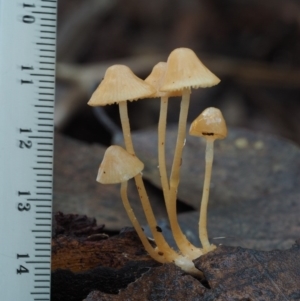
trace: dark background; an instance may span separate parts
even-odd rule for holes
[[[222,80],[218,86],[210,89],[193,90],[189,120],[193,119],[207,106],[216,106],[222,110],[228,125],[246,128],[261,132],[272,133],[300,144],[300,106],[299,102],[300,80],[300,2],[292,0],[259,1],[255,0],[151,0],[65,0],[58,2],[57,88],[56,121],[57,131],[81,140],[109,145],[116,129],[109,121],[119,125],[118,106],[110,106],[97,112],[86,104],[91,94],[102,78],[107,67],[115,63],[127,64],[140,78],[145,78],[157,62],[166,60],[169,53],[176,47],[188,47],[193,49],[208,68]],[[144,100],[130,104],[131,127],[135,130],[157,125],[159,106],[159,100]],[[175,99],[170,105],[168,118],[169,123],[177,122],[179,101]]]

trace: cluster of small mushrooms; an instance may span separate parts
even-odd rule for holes
[[[146,250],[152,258],[162,263],[173,262],[184,270],[191,274],[199,275],[200,271],[194,267],[193,260],[198,257],[214,249],[215,246],[209,243],[207,231],[207,208],[213,157],[213,144],[215,139],[224,139],[228,133],[221,111],[213,107],[205,109],[190,126],[190,135],[206,138],[205,174],[199,224],[199,236],[203,248],[199,248],[190,243],[179,226],[176,214],[176,207],[177,193],[180,180],[180,171],[182,154],[185,142],[187,117],[190,99],[191,88],[203,88],[215,86],[220,82],[219,78],[207,69],[192,50],[185,48],[178,48],[171,52],[167,61],[158,63],[147,78],[143,80],[134,75],[128,67],[123,65],[114,65],[108,68],[102,81],[88,102],[89,106],[104,106],[110,104],[118,103],[124,139],[125,149],[116,145],[110,146],[106,151],[98,172],[97,181],[103,184],[121,183],[121,198],[130,219]],[[180,253],[176,251],[169,246],[157,224],[143,181],[142,172],[144,165],[137,157],[135,153],[131,136],[127,107],[127,101],[156,97],[161,97],[160,114],[158,126],[158,164],[165,203],[172,232]],[[177,139],[172,167],[169,178],[167,174],[165,159],[165,140],[168,99],[175,96],[182,96],[179,119]],[[152,246],[137,219],[127,197],[127,182],[134,178],[144,212],[157,247]]]

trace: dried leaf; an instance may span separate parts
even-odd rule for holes
[[[186,274],[173,264],[160,265],[149,258],[142,246],[135,232],[131,230],[124,231],[118,236],[106,239],[90,240],[90,234],[94,235],[103,229],[96,230],[97,226],[92,220],[76,216],[60,214],[55,227],[69,229],[71,223],[76,229],[76,233],[83,231],[87,236],[72,236],[71,231],[69,236],[59,234],[53,239],[52,282],[52,301],[61,300],[79,301],[89,295],[85,301],[152,300],[218,300],[222,301],[231,300],[267,301],[300,300],[300,240],[289,250],[258,251],[236,247],[220,246],[215,250],[195,260],[196,267],[201,270],[206,278],[206,287],[196,279]]]
[[[210,289],[205,288],[200,282],[190,276],[186,275],[178,268],[171,264],[151,269],[135,282],[130,284],[127,288],[120,291],[118,295],[111,295],[96,291],[92,292],[85,301],[91,301],[152,300],[215,300],[224,301],[228,300],[270,301],[299,300],[300,296],[300,246],[296,245],[289,250],[283,251],[278,250],[267,252],[250,250],[237,247],[232,247],[222,246],[195,261],[195,265],[204,272],[208,284]]]
[[[54,238],[58,236],[58,235],[75,236],[77,237],[95,235],[103,233],[104,225],[97,226],[96,219],[92,218],[88,218],[88,217],[84,215],[72,214],[63,214],[62,212],[58,212],[53,215],[52,226],[52,237]]]
[[[202,295],[207,289],[197,280],[191,276],[187,275],[179,268],[172,264],[167,264],[160,267],[154,268],[151,269],[135,282],[130,284],[126,289],[120,291],[118,295],[107,294],[97,291],[92,292],[84,301],[122,301],[126,300],[135,301],[145,300],[152,301],[165,301],[174,300],[197,301],[202,300]]]
[[[217,300],[215,301],[236,300],[275,301],[292,300],[300,300],[300,247],[299,242],[289,250],[282,251],[276,250],[267,252],[245,249],[238,247],[234,247],[220,246],[213,252],[201,257],[195,261],[196,267],[203,271],[212,290],[206,292],[204,300]]]
[[[151,259],[144,249],[136,233],[132,228],[123,230],[119,235],[109,238],[105,235],[95,234],[95,228],[90,228],[90,232],[84,227],[78,227],[77,231],[82,230],[86,231],[85,235],[79,237],[72,235],[58,235],[52,239],[52,259],[51,268],[52,272],[51,285],[51,300],[56,301],[64,300],[73,301],[80,301],[88,295],[92,291],[97,289],[107,293],[112,293],[116,294],[121,288],[125,288],[128,284],[133,282],[152,267],[158,266],[160,264]],[[70,215],[65,215],[57,222],[60,229],[65,227],[61,223],[61,219],[69,220]]]
[[[210,289],[203,287],[202,284],[190,276],[186,275],[178,268],[171,264],[151,269],[135,282],[130,284],[127,288],[120,291],[118,295],[111,295],[96,291],[92,292],[85,301],[115,301],[128,300],[132,301],[145,300],[153,301],[164,300],[211,300],[222,301],[231,300],[242,301],[247,300],[252,301],[270,301],[299,300],[300,296],[300,246],[296,245],[289,250],[283,251],[278,250],[267,252],[250,250],[237,247],[232,247],[222,246],[195,261],[196,266],[204,272]]]

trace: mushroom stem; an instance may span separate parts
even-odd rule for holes
[[[190,243],[186,237],[183,233],[179,225],[177,218],[177,208],[176,203],[177,197],[177,193],[180,177],[180,169],[182,158],[182,153],[185,142],[186,132],[186,125],[189,105],[190,97],[190,89],[185,89],[183,90],[179,120],[177,140],[176,145],[170,178],[170,189],[168,198],[166,200],[166,205],[168,213],[170,223],[173,235],[177,245],[181,252],[191,259],[195,259],[203,254],[201,250]]]
[[[157,246],[159,251],[163,252],[165,257],[170,261],[174,260],[178,255],[168,244],[165,240],[158,226],[150,203],[143,181],[141,174],[139,174],[134,177],[136,185],[140,198],[143,209],[152,234]],[[130,130],[130,126],[129,122],[127,106],[126,102],[120,102],[119,105],[120,116],[123,132],[124,137],[124,141],[126,149],[130,154],[135,155],[135,152],[133,146]]]
[[[157,261],[162,263],[173,262],[183,270],[195,276],[199,277],[203,276],[202,272],[195,268],[194,264],[191,259],[184,256],[178,254],[172,249],[169,246],[162,236],[162,234],[155,229],[153,230],[158,234],[153,235],[158,249],[154,249],[151,245],[149,241],[136,218],[134,213],[130,205],[127,195],[127,181],[121,183],[121,195],[124,206],[133,225],[145,249],[153,259]],[[150,217],[149,221],[154,219],[155,223],[156,223],[151,207],[143,210],[148,213],[146,214],[147,220],[149,216]],[[144,195],[147,199],[146,191],[144,191],[145,195]],[[158,235],[160,237],[158,240]],[[142,180],[140,176],[141,182]],[[148,220],[149,226],[150,224]]]
[[[166,200],[168,199],[169,191],[169,185],[167,173],[166,169],[165,152],[165,147],[166,125],[167,116],[168,102],[168,97],[161,97],[160,114],[158,128],[158,157],[159,169],[164,198]]]
[[[186,125],[189,106],[190,98],[190,89],[185,89],[181,92],[183,92],[181,103],[179,121],[178,127],[178,131],[176,145],[174,156],[171,173],[170,180],[170,188],[176,187],[176,190],[179,184],[181,162],[182,158],[182,153],[185,142],[186,132]]]
[[[211,177],[214,152],[214,138],[211,138],[207,137],[206,140],[205,167],[205,174],[202,197],[200,213],[199,228],[199,235],[203,250],[206,253],[216,248],[215,247],[215,246],[210,244],[208,239],[207,226],[207,210],[209,195]]]
[[[146,218],[152,234],[157,246],[159,251],[163,252],[165,257],[170,261],[175,260],[178,256],[178,255],[169,245],[164,238],[163,233],[162,235],[162,230],[158,227],[157,222],[152,209],[147,193],[144,186],[143,180],[141,174],[140,174],[135,177],[135,180],[138,191],[143,209],[145,213]]]
[[[125,146],[127,151],[131,154],[135,154],[134,150],[131,136],[130,125],[128,116],[127,101],[123,101],[119,103],[119,111],[121,122],[123,133]]]
[[[129,202],[127,195],[127,190],[128,182],[127,181],[121,183],[121,191],[120,189],[122,201],[129,218],[139,237],[145,249],[149,254],[152,258],[159,262],[164,263],[168,262],[167,261],[163,255],[159,255],[162,253],[159,253],[152,247],[150,243],[138,221]]]

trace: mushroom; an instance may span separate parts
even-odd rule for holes
[[[92,106],[103,106],[108,104],[119,103],[119,108],[120,116],[124,139],[125,146],[128,153],[135,155],[130,129],[127,106],[127,100],[134,100],[149,97],[155,93],[155,88],[133,74],[129,67],[122,65],[113,65],[107,69],[103,80],[93,94],[88,104]],[[147,218],[151,219],[150,225],[156,224],[155,218],[148,198],[141,174],[139,172],[134,178],[139,195]]]
[[[121,147],[115,145],[109,147],[106,151],[104,155],[103,160],[99,168],[97,177],[96,181],[102,184],[110,184],[121,183],[121,197],[126,211],[131,222],[142,242],[146,250],[150,255],[151,257],[160,262],[166,262],[165,258],[157,253],[151,245],[143,231],[132,209],[127,196],[127,190],[128,180],[134,177],[144,169],[144,165],[135,155],[131,155],[127,152]]]
[[[153,67],[152,71],[149,76],[144,80],[151,85],[156,89],[156,93],[155,93],[150,97],[160,97],[161,99],[160,111],[158,127],[158,164],[164,197],[165,201],[168,199],[169,189],[169,183],[166,169],[165,154],[165,146],[166,124],[167,117],[168,101],[169,97],[174,97],[182,95],[181,91],[167,92],[163,92],[159,91],[160,86],[165,74],[167,66],[167,62],[159,62]]]
[[[203,248],[204,254],[212,250],[216,247],[210,244],[208,239],[207,228],[207,208],[209,196],[210,182],[211,178],[212,166],[214,153],[213,149],[214,141],[217,139],[224,139],[227,135],[227,129],[225,121],[220,110],[213,107],[211,107],[206,109],[192,122],[189,133],[194,136],[204,137],[206,141],[205,166],[205,175],[203,189],[202,199],[201,204],[199,226],[199,234],[200,240]]]
[[[167,62],[160,62],[154,66],[151,74],[144,80],[156,88],[157,92],[151,96],[154,97],[161,97],[161,103],[159,119],[158,130],[158,164],[164,197],[169,218],[174,238],[176,242],[179,241],[178,246],[182,252],[188,251],[192,248],[197,251],[197,256],[193,255],[192,258],[199,257],[202,253],[200,250],[190,244],[185,237],[178,223],[176,212],[175,215],[171,203],[173,202],[169,202],[169,193],[170,189],[169,184],[166,168],[165,155],[165,145],[166,125],[168,102],[169,97],[176,96],[182,96],[182,91],[178,90],[178,91],[165,92],[159,91],[162,81],[164,78],[167,67]],[[182,245],[186,242],[186,246]]]
[[[145,214],[157,246],[156,250],[152,247],[137,219],[130,205],[127,195],[127,185],[129,180],[139,174],[140,174],[144,167],[144,164],[134,155],[127,152],[126,150],[119,146],[113,145],[108,148],[105,153],[99,168],[97,177],[97,181],[102,184],[108,184],[121,183],[121,197],[126,211],[131,221],[146,250],[152,258],[162,263],[173,262],[184,270],[192,274],[201,275],[200,271],[196,269],[192,261],[174,251],[165,240],[161,232],[162,231],[157,231],[157,226],[156,221],[151,218],[146,208],[144,208]]]
[[[181,251],[192,259],[199,257],[202,253],[202,251],[191,244],[186,238],[182,232],[177,221],[176,214],[176,205],[177,193],[180,177],[180,168],[183,148],[185,143],[186,131],[186,124],[190,98],[191,88],[202,88],[214,86],[220,82],[219,78],[217,77],[204,66],[193,51],[187,48],[179,48],[172,51],[168,58],[167,65],[167,69],[160,90],[164,92],[181,91],[182,97],[178,128],[178,133],[175,151],[170,178],[170,190],[167,202],[170,209],[169,216],[171,227],[173,233],[180,233],[175,238],[177,244]]]
[[[113,65],[107,69],[103,80],[93,94],[88,103],[91,106],[104,106],[110,104],[118,103],[121,122],[124,137],[124,141],[126,148],[129,153],[134,154],[134,152],[130,129],[127,106],[127,100],[131,101],[148,97],[155,93],[155,89],[147,83],[146,83],[132,72],[129,67],[122,65]]]

